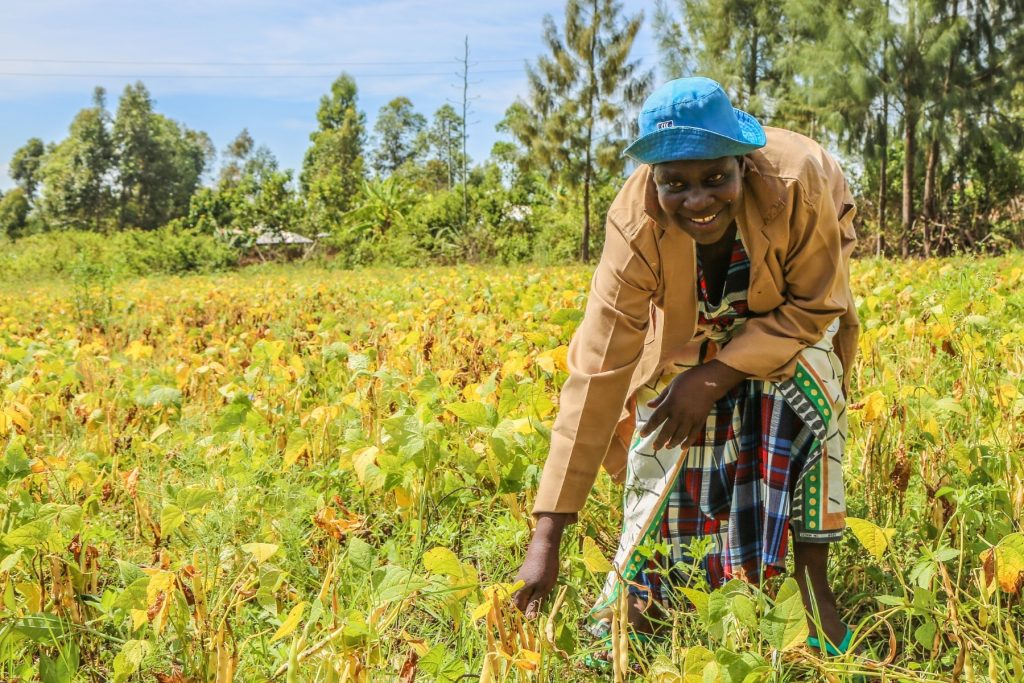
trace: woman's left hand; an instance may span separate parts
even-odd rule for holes
[[[724,396],[746,377],[742,373],[716,360],[712,361],[690,369],[677,376],[658,396],[646,405],[655,409],[640,432],[641,437],[646,437],[662,425],[662,429],[653,445],[656,450],[688,444],[692,444],[705,425],[709,414],[716,401]]]

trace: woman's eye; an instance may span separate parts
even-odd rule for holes
[[[719,184],[723,182],[726,177],[724,173],[718,173],[711,176],[707,179],[709,183],[714,184]]]

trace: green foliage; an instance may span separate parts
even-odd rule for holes
[[[14,152],[9,167],[9,175],[24,192],[28,200],[33,201],[40,182],[40,171],[45,151],[44,143],[41,139],[33,137],[28,140],[25,145]]]
[[[111,129],[117,173],[116,197],[119,227],[135,227],[152,230],[187,212],[191,197],[199,186],[201,176],[213,154],[212,143],[205,133],[193,131],[153,111],[153,104],[148,91],[140,82],[125,87]]]
[[[311,145],[306,154],[300,179],[301,190],[307,202],[309,219],[318,232],[331,232],[340,222],[341,215],[352,206],[352,199],[357,195],[364,176],[365,115],[357,109],[357,87],[354,79],[345,73],[333,82],[330,94],[322,97],[317,115],[319,129],[310,135]]]
[[[407,97],[397,97],[386,104],[379,110],[374,126],[376,145],[372,155],[372,164],[377,174],[385,176],[393,173],[406,164],[412,164],[423,154],[424,141],[422,134],[426,125],[426,118],[414,110],[413,104]]]
[[[67,277],[81,267],[98,268],[119,277],[160,273],[173,274],[214,271],[233,267],[237,261],[237,253],[212,236],[171,226],[152,231],[127,230],[109,235],[83,231],[31,235],[18,241],[0,253],[0,282],[11,283]]]
[[[27,192],[20,186],[4,194],[0,194],[0,235],[10,239],[15,239],[23,235],[27,226],[30,206]]]
[[[629,57],[643,18],[643,12],[631,17],[622,17],[622,4],[611,0],[570,0],[566,3],[564,27],[561,31],[550,14],[544,17],[544,40],[550,54],[539,57],[535,65],[527,67],[529,94],[526,100],[519,99],[510,107],[502,124],[529,153],[519,158],[533,169],[538,167],[552,179],[582,192],[583,223],[579,255],[584,262],[590,259],[592,194],[600,170],[617,177],[625,164],[620,154],[626,145],[627,115],[639,104],[650,85],[651,73],[641,71],[640,62]]]

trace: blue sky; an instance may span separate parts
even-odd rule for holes
[[[483,160],[499,137],[494,128],[509,104],[527,89],[523,65],[542,53],[542,16],[552,13],[560,23],[565,3],[554,0],[518,0],[514,2],[399,0],[345,0],[304,2],[269,0],[179,0],[175,2],[37,0],[4,3],[0,35],[0,189],[12,186],[6,170],[13,152],[33,135],[48,142],[62,139],[76,111],[89,105],[94,85],[106,87],[111,110],[125,84],[142,79],[155,99],[157,111],[208,134],[220,152],[242,128],[248,128],[257,143],[267,145],[285,168],[298,169],[314,125],[318,100],[342,69],[356,76],[361,106],[371,123],[379,107],[397,95],[406,95],[427,118],[443,103],[461,99],[460,64],[464,36],[469,35],[471,70],[470,156]],[[649,67],[657,63],[650,25],[654,2],[624,0],[626,12],[646,11],[645,26],[633,50]]]

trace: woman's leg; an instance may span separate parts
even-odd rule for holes
[[[846,632],[846,626],[839,617],[837,602],[828,581],[827,571],[829,543],[813,543],[796,541],[794,547],[796,577],[808,615],[810,634],[821,639],[815,621],[815,617],[824,631],[824,635],[834,646],[838,646],[844,639]]]

